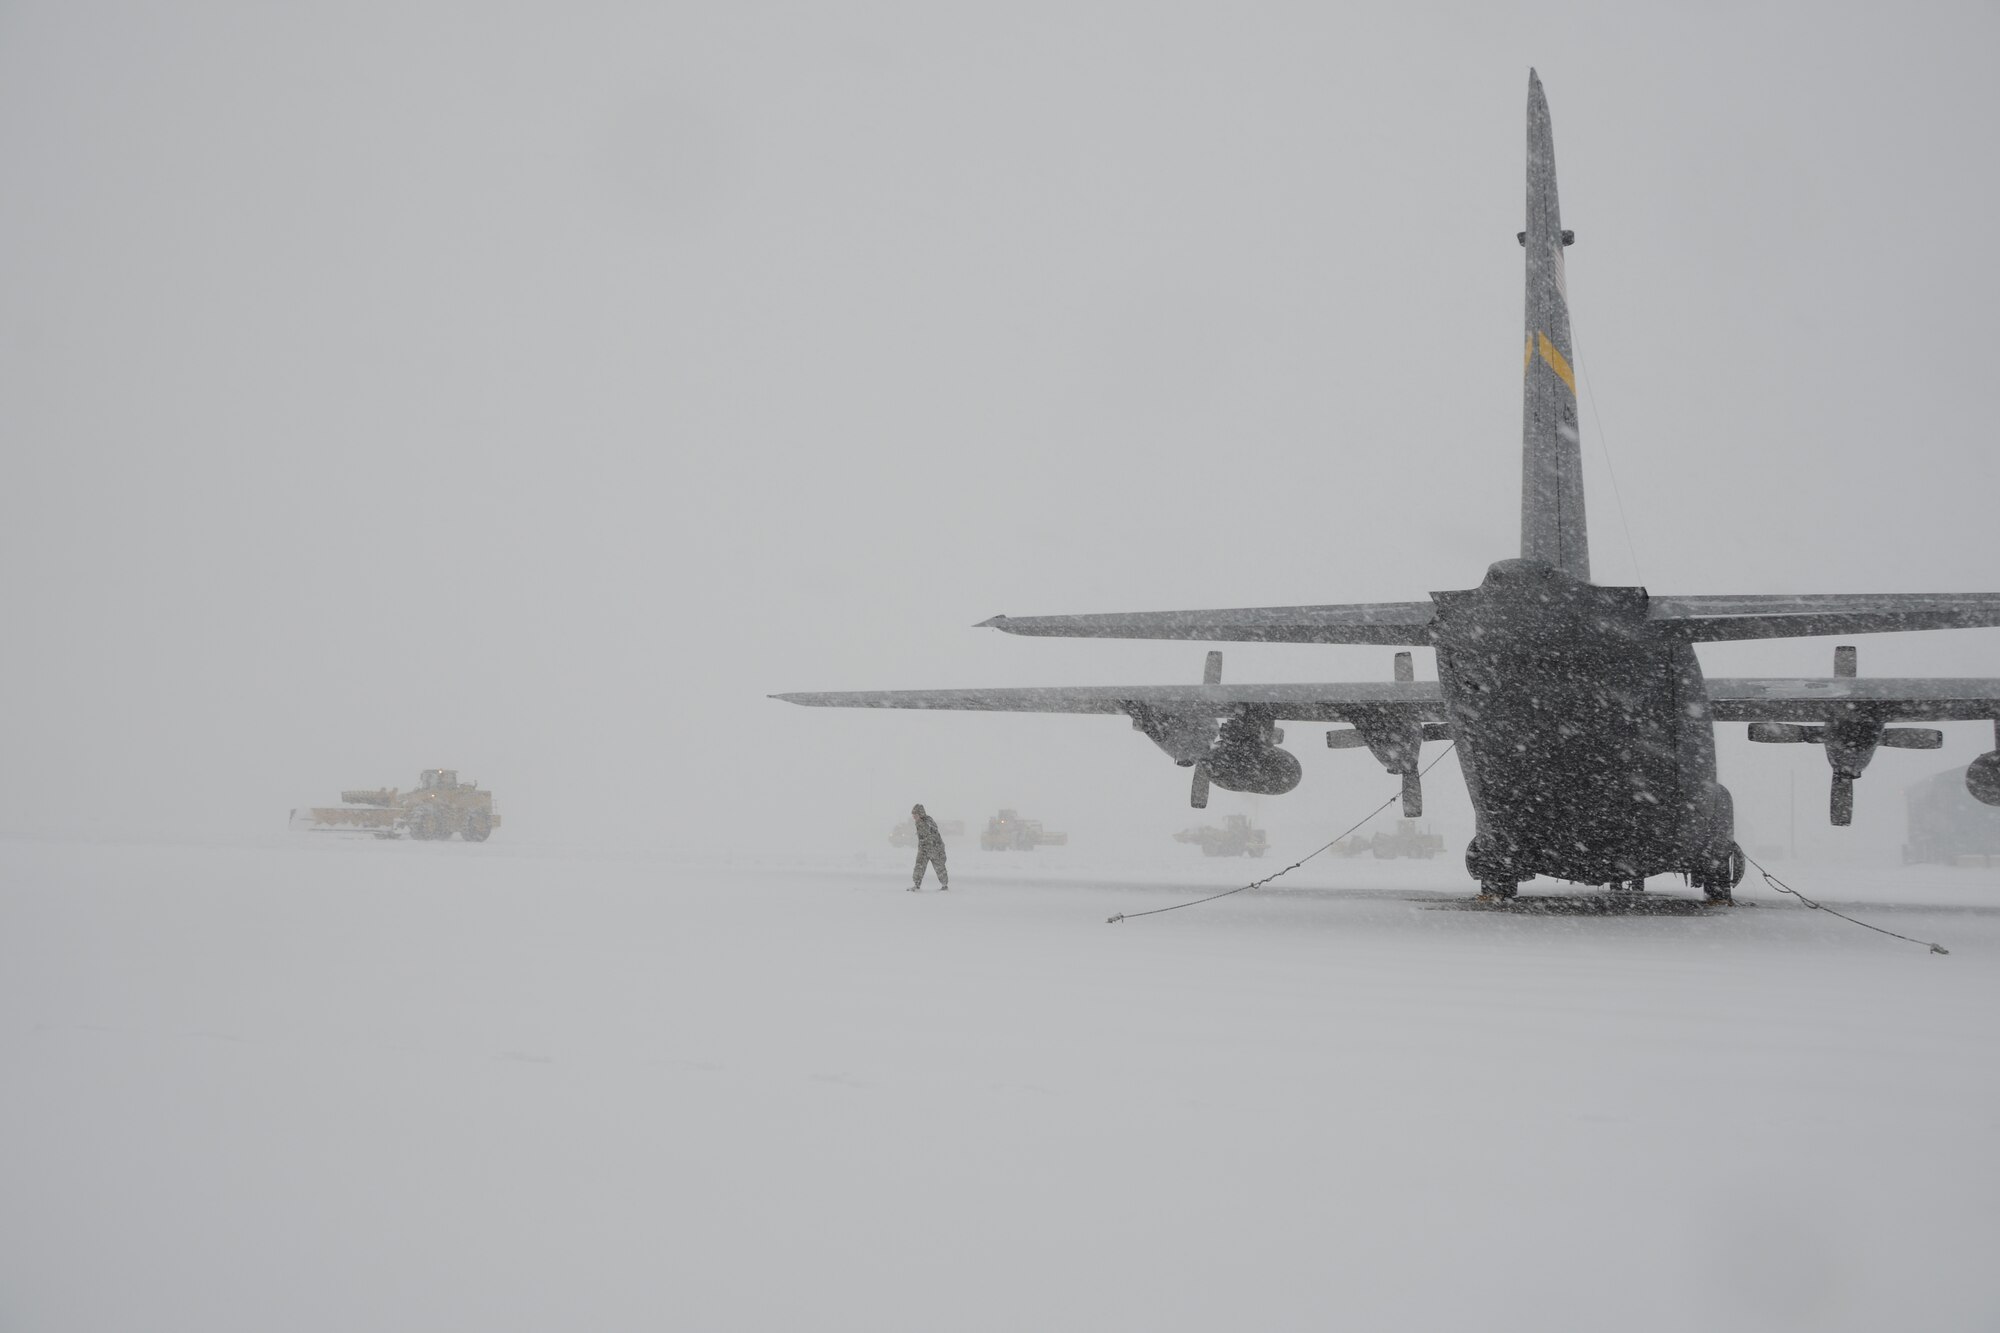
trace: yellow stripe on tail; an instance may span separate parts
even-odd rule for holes
[[[1542,359],[1547,363],[1575,397],[1577,390],[1574,375],[1570,365],[1546,334],[1538,334],[1537,338]]]

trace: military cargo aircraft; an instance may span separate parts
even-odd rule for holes
[[[1429,740],[1454,742],[1477,820],[1465,861],[1484,898],[1509,899],[1534,875],[1635,891],[1652,875],[1681,873],[1711,901],[1727,903],[1745,870],[1729,792],[1716,779],[1714,724],[1747,721],[1752,741],[1821,744],[1832,769],[1831,822],[1851,822],[1854,783],[1880,748],[1936,749],[1939,730],[1888,725],[1900,721],[1995,720],[1995,748],[1970,765],[1965,785],[1981,802],[2000,806],[2000,679],[1861,679],[1853,646],[1836,647],[1831,678],[1705,680],[1693,645],[1719,641],[2000,625],[2000,594],[1650,596],[1644,587],[1597,586],[1590,575],[1564,250],[1575,238],[1560,223],[1549,106],[1533,70],[1528,93],[1526,266],[1521,554],[1492,564],[1479,586],[1412,602],[993,618],[981,624],[1018,635],[1416,646],[1435,649],[1438,680],[1416,681],[1409,652],[1398,652],[1391,682],[1223,684],[1220,652],[1209,652],[1201,685],[968,689],[781,694],[774,698],[814,706],[1123,714],[1177,764],[1193,769],[1192,806],[1205,807],[1210,783],[1238,792],[1285,794],[1301,781],[1300,762],[1282,747],[1281,720],[1345,724],[1326,733],[1331,748],[1364,747],[1402,783],[1405,815],[1421,813],[1419,750]]]

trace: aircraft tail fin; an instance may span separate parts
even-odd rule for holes
[[[1589,581],[1588,541],[1582,478],[1578,408],[1563,253],[1574,236],[1561,227],[1549,110],[1538,75],[1531,69],[1528,101],[1526,230],[1519,236],[1526,253],[1526,320],[1521,558],[1551,565],[1580,580]]]

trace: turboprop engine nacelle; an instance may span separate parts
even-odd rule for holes
[[[1135,728],[1148,736],[1180,766],[1194,768],[1190,791],[1190,807],[1206,808],[1211,782],[1232,791],[1270,795],[1286,794],[1299,784],[1303,770],[1296,757],[1278,748],[1284,737],[1269,710],[1255,706],[1240,706],[1219,724],[1212,713],[1169,713],[1133,701],[1123,705]],[[1210,650],[1205,661],[1202,684],[1211,686],[1221,683],[1222,652]]]
[[[1267,719],[1252,713],[1229,719],[1222,724],[1220,734],[1206,764],[1212,782],[1232,791],[1264,795],[1282,795],[1294,789],[1302,779],[1302,765],[1294,755],[1278,747],[1284,734]]]
[[[1851,711],[1833,714],[1821,725],[1786,723],[1750,723],[1747,738],[1759,743],[1809,743],[1822,745],[1833,772],[1830,795],[1830,824],[1846,827],[1853,822],[1853,786],[1880,747],[1908,749],[1937,749],[1943,745],[1943,733],[1933,728],[1886,727],[1882,719],[1864,708],[1849,706]],[[1834,678],[1853,679],[1858,673],[1858,653],[1854,646],[1843,645],[1835,648]],[[1972,780],[1968,770],[1968,787]]]
[[[1423,815],[1420,754],[1423,741],[1450,739],[1450,728],[1444,724],[1397,720],[1393,714],[1359,709],[1349,713],[1350,728],[1329,730],[1326,735],[1328,749],[1344,749],[1365,745],[1389,773],[1402,776],[1402,805],[1404,817],[1414,819]],[[1414,681],[1413,654],[1405,650],[1394,655],[1394,679],[1401,684]]]
[[[1966,771],[1965,784],[1968,791],[1974,798],[1990,806],[2000,806],[2000,750],[1993,750],[1980,756],[1969,764]],[[1996,730],[2000,730],[2000,724],[1996,724]]]

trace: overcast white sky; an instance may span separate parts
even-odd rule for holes
[[[2000,9],[1991,4],[1608,7],[1051,4],[398,4],[10,4],[0,9],[0,615],[0,830],[51,835],[277,830],[289,808],[452,765],[496,789],[511,839],[871,847],[913,799],[966,819],[1007,803],[1107,846],[1187,825],[1185,774],[1118,720],[804,711],[763,698],[776,690],[1198,680],[1203,646],[1022,640],[968,627],[988,615],[1390,599],[1470,585],[1518,544],[1524,103],[1532,63],[1552,104],[1579,357],[1596,576],[1664,592],[1997,590],[1995,412]],[[1309,845],[1394,788],[1370,762],[1295,729],[1306,783],[1253,808],[1281,835]],[[1794,772],[1809,824],[1822,821],[1826,767],[1817,750],[1750,747],[1729,727],[1721,758],[1750,842],[1771,841]],[[1986,728],[1955,726],[1946,755],[1883,754],[1860,787],[1857,846],[1900,837],[1902,785],[1990,745]],[[1863,639],[1864,673],[2000,674],[2000,631]],[[1228,648],[1232,678],[1386,678],[1389,649]],[[1703,650],[1710,674],[1824,673],[1830,640]],[[1460,846],[1470,824],[1450,761],[1432,779],[1437,818]]]

